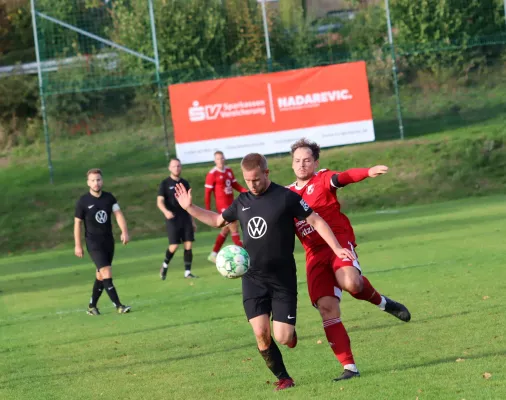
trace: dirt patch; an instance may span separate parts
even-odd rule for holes
[[[65,222],[63,221],[59,221],[53,225],[51,229],[52,232],[58,232],[62,230],[65,226]]]
[[[0,155],[0,168],[5,168],[9,166],[9,158],[7,157],[1,157]]]

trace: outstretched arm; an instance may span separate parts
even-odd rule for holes
[[[388,167],[383,165],[379,165],[369,168],[360,168],[350,169],[332,176],[331,181],[332,186],[337,187],[335,188],[343,187],[349,184],[359,182],[369,177],[374,178],[380,175],[386,174],[388,171]]]
[[[222,215],[199,207],[192,204],[192,194],[191,196],[192,188],[187,191],[183,184],[178,183],[175,188],[176,194],[176,198],[182,208],[186,210],[191,216],[197,219],[203,223],[212,227],[219,228],[224,226],[229,223],[222,217]]]

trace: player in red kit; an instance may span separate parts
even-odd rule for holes
[[[231,205],[234,200],[234,189],[240,192],[247,192],[247,190],[239,184],[235,178],[233,171],[229,167],[225,165],[225,160],[224,153],[220,151],[215,151],[214,158],[215,167],[207,174],[205,184],[205,206],[207,210],[211,210],[211,196],[214,191],[215,197],[215,205],[217,213],[221,213]],[[241,240],[237,222],[234,222],[222,228],[216,239],[215,244],[212,251],[207,259],[215,264],[217,254],[221,248],[227,237],[230,231],[234,244],[243,247]]]
[[[355,256],[355,260],[334,258],[332,251],[310,224],[305,221],[296,221],[296,232],[306,252],[306,271],[309,296],[313,304],[320,312],[328,341],[335,355],[344,368],[343,374],[334,381],[360,376],[354,361],[349,337],[340,319],[340,301],[342,290],[349,292],[354,298],[367,301],[405,322],[411,320],[411,315],[405,306],[381,295],[362,274],[355,251],[356,245],[354,232],[349,219],[340,211],[340,204],[337,198],[337,189],[352,183],[359,182],[369,177],[373,178],[387,173],[388,167],[380,165],[369,168],[352,169],[342,172],[323,169],[318,171],[320,148],[316,143],[302,139],[292,145],[291,149],[293,170],[298,180],[288,187],[300,195],[313,210],[328,223],[342,247],[350,249]]]

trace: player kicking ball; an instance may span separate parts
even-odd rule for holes
[[[92,169],[87,172],[87,183],[90,189],[88,193],[82,196],[76,204],[74,225],[75,255],[80,258],[84,257],[81,239],[81,226],[84,220],[86,246],[89,254],[96,266],[96,276],[88,309],[86,314],[95,316],[100,314],[97,304],[103,290],[105,290],[116,308],[118,313],[123,314],[130,312],[131,307],[121,303],[112,279],[112,263],[114,255],[114,242],[111,219],[113,212],[121,231],[121,241],[125,246],[129,241],[129,236],[126,221],[116,199],[111,193],[102,191],[103,182],[101,169]]]
[[[297,282],[295,261],[293,256],[295,235],[294,218],[308,221],[327,243],[333,254],[342,259],[354,257],[350,250],[342,248],[326,222],[314,212],[299,195],[282,186],[270,181],[266,158],[256,152],[245,156],[241,162],[242,173],[249,190],[239,195],[227,209],[220,214],[197,207],[192,203],[191,190],[187,191],[184,185],[178,184],[176,188],[177,199],[182,208],[195,218],[212,227],[219,228],[234,221],[239,221],[244,235],[244,247],[249,254],[251,266],[242,278],[243,305],[246,315],[255,335],[258,349],[268,367],[278,380],[275,385],[277,390],[287,389],[295,385],[284,364],[282,355],[272,336],[272,332],[276,341],[291,348],[296,347],[297,339],[295,331],[297,304]],[[271,330],[270,316],[273,322]]]
[[[215,197],[215,205],[218,213],[222,212],[231,205],[234,199],[234,189],[240,193],[248,191],[238,183],[231,168],[225,165],[225,159],[223,151],[215,151],[214,158],[215,167],[207,174],[205,182],[205,208],[211,211],[211,199],[213,192]],[[232,240],[236,246],[243,246],[241,240],[237,222],[232,223],[223,227],[217,236],[212,251],[208,257],[209,261],[215,264],[217,254],[223,245],[230,231]]]
[[[341,289],[349,292],[354,298],[370,302],[382,310],[405,322],[410,321],[411,315],[405,306],[381,295],[362,274],[355,251],[356,246],[354,232],[349,220],[341,211],[336,192],[340,188],[352,183],[359,182],[369,177],[373,178],[387,173],[388,168],[382,165],[363,169],[352,169],[342,172],[326,170],[317,170],[319,166],[320,147],[315,143],[302,138],[291,146],[292,166],[297,179],[289,188],[302,197],[307,204],[327,222],[341,245],[354,253],[355,259],[343,259],[336,257],[326,243],[314,229],[309,221],[300,220],[296,222],[297,234],[306,252],[306,272],[309,296],[313,304],[320,312],[327,339],[336,357],[344,367],[344,372],[335,381],[356,377],[360,376],[353,357],[349,336],[341,321],[340,308]]]

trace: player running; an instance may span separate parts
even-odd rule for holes
[[[223,151],[215,151],[214,158],[215,167],[209,171],[206,177],[205,184],[205,206],[206,210],[211,210],[211,199],[213,192],[215,196],[215,207],[217,212],[221,213],[231,205],[234,199],[234,189],[240,192],[247,192],[247,190],[238,183],[231,168],[225,165],[225,159]],[[216,263],[217,254],[226,240],[230,231],[234,244],[243,247],[241,240],[237,222],[235,221],[223,227],[217,237],[212,251],[208,257],[209,262]]]
[[[320,312],[327,339],[335,355],[344,368],[342,375],[335,379],[336,381],[360,376],[353,357],[349,337],[340,319],[340,307],[341,289],[349,292],[354,298],[367,301],[405,322],[410,321],[411,315],[405,306],[381,295],[376,291],[367,278],[363,276],[357,259],[341,259],[336,257],[308,220],[300,220],[296,222],[297,234],[306,252],[306,271],[309,296],[313,304]],[[353,169],[342,172],[323,169],[318,172],[320,148],[317,144],[306,139],[302,139],[291,145],[292,167],[298,180],[288,187],[303,198],[309,206],[327,222],[341,245],[355,254],[356,243],[353,229],[348,218],[341,212],[336,190],[352,183],[360,182],[368,177],[373,178],[388,172],[388,167],[380,165],[371,168]]]
[[[122,304],[112,281],[112,263],[114,255],[114,242],[111,219],[113,212],[121,231],[121,241],[125,245],[130,241],[126,221],[116,199],[111,193],[102,191],[103,184],[102,173],[101,169],[92,169],[87,172],[87,183],[90,189],[88,193],[80,197],[75,208],[74,232],[75,246],[75,255],[80,258],[84,257],[81,239],[81,226],[84,221],[86,247],[91,258],[96,266],[96,276],[88,309],[86,314],[95,316],[100,314],[97,304],[104,288],[120,314],[128,313],[132,308]]]
[[[277,378],[276,390],[282,390],[294,386],[294,382],[286,370],[280,350],[271,336],[270,316],[272,316],[274,338],[280,343],[292,348],[298,343],[295,331],[297,303],[297,290],[296,267],[293,255],[294,249],[295,231],[294,218],[308,221],[327,243],[332,253],[341,258],[355,258],[350,250],[341,248],[328,225],[304,201],[300,196],[284,187],[270,181],[266,158],[255,152],[244,157],[241,164],[244,179],[249,189],[247,193],[241,193],[225,211],[220,214],[200,208],[192,204],[191,190],[187,191],[183,185],[178,184],[176,188],[177,198],[182,208],[207,225],[218,228],[234,221],[239,221],[244,235],[244,246],[250,256],[251,266],[242,279],[243,304],[246,315],[255,335],[259,351],[268,367]]]

